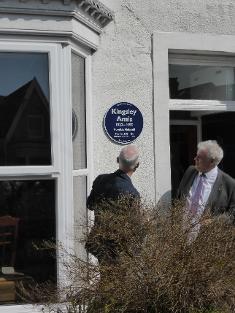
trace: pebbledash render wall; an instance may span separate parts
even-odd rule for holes
[[[115,159],[121,146],[113,143],[107,138],[101,126],[104,114],[112,105],[118,102],[125,101],[135,104],[143,114],[144,122],[143,130],[136,142],[141,152],[141,165],[133,177],[133,181],[143,197],[152,200],[160,197],[155,184],[165,177],[155,178],[155,166],[160,166],[158,158],[158,150],[154,145],[154,129],[161,129],[161,125],[154,125],[153,84],[152,43],[152,34],[158,32],[183,32],[203,34],[218,34],[235,35],[235,2],[231,0],[128,0],[103,0],[102,2],[114,12],[115,18],[104,30],[101,35],[99,48],[93,56],[92,68],[93,106],[94,168],[94,174],[116,170]],[[165,134],[163,130],[160,136],[164,139]]]

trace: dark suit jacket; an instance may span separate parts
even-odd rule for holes
[[[92,210],[101,200],[107,199],[117,200],[121,195],[126,196],[131,196],[135,198],[139,198],[140,197],[139,193],[133,185],[129,176],[122,171],[118,170],[113,173],[100,175],[94,180],[91,192],[87,200],[87,207]]]
[[[218,168],[218,175],[210,193],[206,206],[210,211],[214,215],[219,215],[224,213],[228,213],[235,220],[235,180],[227,174],[222,171]],[[177,192],[177,198],[180,199],[187,197],[191,186],[192,186],[194,180],[198,173],[194,166],[190,166],[186,171],[182,179]]]
[[[128,196],[128,200],[132,201],[137,199],[140,197],[139,193],[133,185],[129,176],[122,171],[118,169],[115,173],[107,174],[100,175],[94,180],[91,192],[87,200],[87,206],[90,210],[94,210],[95,216],[95,220],[94,225],[87,239],[86,246],[87,251],[91,253],[97,257],[100,262],[114,262],[118,257],[118,243],[111,239],[102,237],[99,240],[99,227],[103,226],[102,218],[100,218],[100,212],[102,212],[103,200],[104,202],[104,207],[109,209],[110,205],[110,208],[115,211],[120,210],[120,206],[115,206],[113,200],[117,200],[121,196]],[[105,204],[107,202],[107,207]]]

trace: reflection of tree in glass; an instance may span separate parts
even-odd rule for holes
[[[0,97],[0,165],[46,165],[51,164],[50,133],[50,114],[49,103],[35,77],[34,79],[22,86],[10,94],[4,97]]]

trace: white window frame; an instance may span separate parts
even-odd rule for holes
[[[174,53],[177,58],[177,54],[185,56],[195,54],[201,55],[201,63],[203,57],[210,60],[210,55],[225,58],[225,56],[229,58],[235,56],[235,36],[229,35],[203,34],[199,33],[195,34],[189,33],[171,33],[157,32],[153,34],[153,73],[154,117],[154,132],[155,176],[155,197],[157,203],[160,199],[170,201],[171,180],[170,157],[169,115],[169,110],[184,110],[197,111],[201,110],[206,111],[235,111],[235,105],[234,101],[223,102],[219,101],[202,101],[169,99],[169,75],[168,71],[169,59],[169,55]]]
[[[73,177],[82,176],[87,176],[87,193],[91,189],[93,178],[93,134],[92,129],[93,131],[92,124],[93,115],[92,106],[92,96],[90,91],[92,90],[91,67],[92,64],[91,55],[88,54],[74,46],[72,46],[70,51],[70,55],[74,53],[84,58],[85,60],[85,94],[86,116],[86,145],[87,149],[86,154],[86,160],[87,164],[86,168],[80,169],[73,169],[73,164],[72,167]],[[70,64],[70,81],[72,76],[71,63]],[[72,100],[70,100],[71,106],[70,110],[72,113]],[[72,86],[71,81],[69,86]],[[70,122],[72,123],[72,117]],[[72,124],[70,128],[72,129]],[[72,96],[72,89],[71,94]]]
[[[28,40],[18,41],[14,38],[11,42],[8,38],[7,42],[3,40],[0,43],[0,52],[29,52],[48,53],[49,57],[49,78],[50,100],[50,116],[52,164],[48,166],[0,166],[0,179],[55,179],[55,189],[56,230],[56,238],[62,244],[67,252],[74,247],[73,225],[74,227],[73,214],[73,176],[86,175],[89,187],[91,183],[92,169],[92,132],[87,130],[87,168],[83,170],[73,171],[72,134],[72,119],[71,115],[72,109],[71,92],[70,88],[71,84],[71,44],[58,42],[50,43],[47,41]],[[85,58],[86,74],[86,86],[87,124],[91,130],[92,121],[91,106],[91,97],[90,93],[91,83],[91,61],[90,50],[79,48],[76,44],[76,49]],[[23,313],[39,312],[40,308],[28,304],[20,305],[1,305],[0,308],[1,313]],[[57,278],[58,284],[65,284],[63,268],[57,257]]]
[[[84,58],[85,58],[85,94],[86,116],[86,168],[80,169],[74,169],[73,160],[72,161],[72,180],[74,184],[74,177],[86,177],[86,193],[87,191],[86,197],[87,197],[92,187],[94,177],[93,154],[93,121],[92,98],[92,92],[91,94],[92,86],[92,60],[91,55],[89,55],[80,49],[74,46],[71,46],[70,56],[74,53]],[[87,220],[88,223],[94,219],[94,213],[86,208]],[[74,223],[76,218],[74,217],[75,211],[74,192],[73,194],[72,199],[73,210],[73,214],[72,218]],[[70,76],[70,80],[72,76],[72,70],[70,66],[71,71]],[[76,251],[75,245],[72,250]],[[71,113],[72,111],[72,100],[71,102]],[[69,85],[72,87],[72,83]],[[72,94],[72,90],[71,88],[71,96]],[[74,191],[74,188],[71,189]]]
[[[67,198],[68,206],[72,209],[66,212],[66,218],[69,222],[71,232],[68,238],[69,241],[66,246],[74,252],[75,250],[75,243],[74,238],[77,236],[74,233],[74,198],[73,189],[74,177],[87,177],[87,192],[86,197],[91,188],[93,179],[93,143],[92,120],[92,99],[91,90],[92,86],[91,71],[92,62],[90,53],[78,46],[73,44],[66,47],[67,60],[64,78],[64,83],[65,89],[69,90],[69,93],[67,95],[67,101],[68,107],[67,114],[69,114],[67,121],[67,126],[66,126],[70,133],[71,140],[68,140],[67,144],[67,148],[71,155],[71,159],[66,161],[66,166],[71,174],[71,178],[68,182],[66,188],[70,194],[70,198]],[[85,60],[85,94],[86,116],[86,151],[87,161],[86,168],[81,169],[77,169],[77,170],[73,168],[73,155],[72,132],[72,75],[71,60],[72,52],[84,58]],[[88,210],[88,220],[90,217],[90,213]]]
[[[49,75],[50,105],[50,114],[51,146],[52,164],[47,166],[0,166],[0,175],[13,176],[41,175],[57,175],[61,166],[60,147],[57,141],[53,140],[57,136],[59,136],[58,132],[60,128],[59,127],[60,113],[61,107],[60,98],[57,89],[59,85],[59,77],[58,68],[59,58],[59,54],[61,54],[61,49],[59,49],[58,45],[45,43],[42,45],[41,43],[25,42],[8,42],[0,41],[0,52],[24,52],[47,53],[49,61]]]
[[[226,57],[215,55],[209,55],[211,56],[206,55],[196,54],[196,55],[173,53],[172,54],[170,50],[169,57],[169,64],[184,65],[199,65],[222,66],[235,67],[235,55],[233,56],[230,55]],[[210,100],[180,99],[169,99],[169,110],[181,110],[190,111],[194,110],[205,111],[205,110],[212,111],[232,111],[235,105],[235,101],[230,101]]]

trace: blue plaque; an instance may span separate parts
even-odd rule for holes
[[[143,126],[143,118],[142,114],[138,108],[134,105],[130,103],[126,102],[119,102],[121,103],[114,104],[107,112],[104,117],[104,128],[106,133],[111,139],[117,143],[122,144],[128,144],[133,142],[140,134],[142,130]]]

